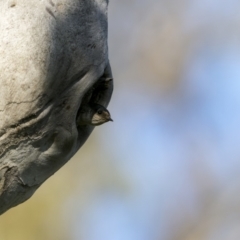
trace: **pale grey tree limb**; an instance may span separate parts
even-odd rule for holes
[[[0,4],[0,109],[0,214],[28,199],[44,181],[53,174],[69,160],[84,143],[93,130],[93,126],[77,126],[76,119],[83,97],[103,78],[112,78],[108,57],[107,34],[107,0],[2,0]],[[108,89],[104,89],[100,103],[106,107],[110,100],[113,88],[112,82]]]

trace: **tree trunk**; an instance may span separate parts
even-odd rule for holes
[[[69,160],[84,143],[94,128],[88,125],[77,126],[76,119],[83,98],[98,82],[100,78],[111,78],[111,71],[108,59],[107,34],[107,0],[41,0],[37,1],[29,0],[2,0],[0,4],[0,81],[1,85],[0,94],[0,214],[28,199],[44,181],[53,174]],[[99,101],[101,105],[107,106],[110,100],[112,92],[112,82],[107,89],[102,90],[102,96]]]

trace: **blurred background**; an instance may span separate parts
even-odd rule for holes
[[[111,0],[109,7],[109,54],[115,81],[115,89],[109,109],[115,121],[96,128],[87,142],[74,158],[44,184],[29,201],[3,214],[0,219],[0,240],[7,240],[150,240],[240,240],[240,81],[240,0],[125,0],[117,1]]]

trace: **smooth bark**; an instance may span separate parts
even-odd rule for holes
[[[93,126],[77,126],[76,119],[83,98],[98,82],[102,78],[112,78],[108,57],[107,36],[107,0],[18,0],[14,1],[1,0],[0,5],[0,97],[0,214],[28,199],[44,181],[52,175],[70,159],[83,144],[93,130]],[[107,106],[112,94],[112,86],[104,90],[100,104]]]

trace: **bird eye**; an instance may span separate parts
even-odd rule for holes
[[[97,112],[100,116],[101,115],[103,111],[102,110],[98,110]]]

